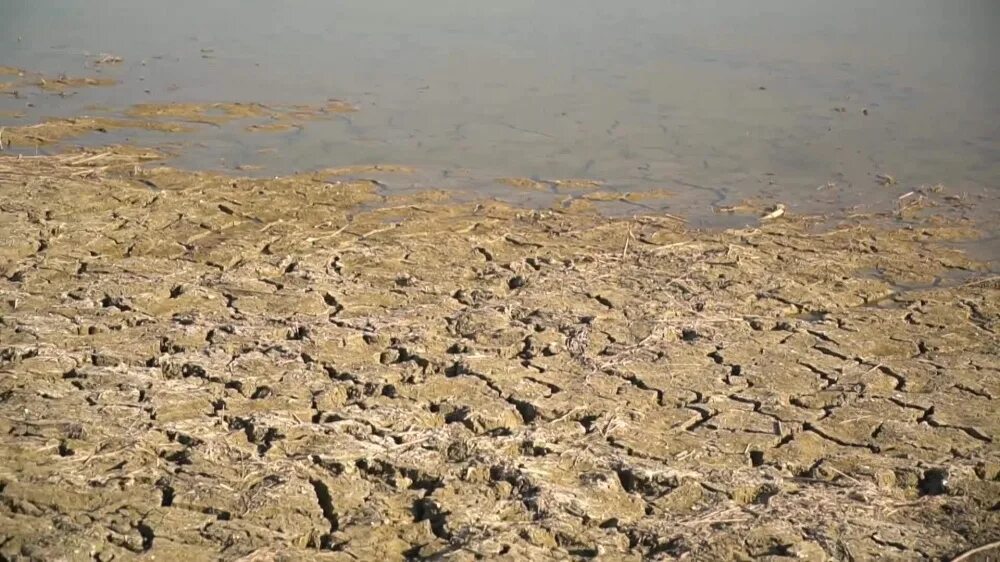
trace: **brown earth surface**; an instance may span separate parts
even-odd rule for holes
[[[749,230],[693,231],[671,216],[603,218],[585,200],[554,210],[526,210],[491,202],[455,204],[438,193],[387,199],[373,185],[323,173],[266,180],[183,172],[149,164],[149,152],[114,148],[59,156],[0,159],[0,560],[330,560],[477,559],[894,560],[943,559],[1000,538],[1000,337],[1000,281],[950,244],[975,234],[963,221],[923,219],[904,228],[886,228],[871,217],[855,217],[819,230],[812,221],[787,215]]]

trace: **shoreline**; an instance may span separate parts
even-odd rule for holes
[[[665,215],[605,218],[586,205],[534,211],[492,201],[454,203],[439,191],[383,197],[371,182],[332,181],[307,174],[273,179],[241,178],[158,167],[150,154],[121,147],[44,157],[0,157],[0,217],[7,233],[0,254],[0,443],[8,453],[0,463],[0,555],[42,560],[77,552],[94,557],[387,559],[439,556],[550,559],[569,557],[727,559],[787,555],[806,559],[950,556],[1000,538],[996,498],[1000,492],[1000,419],[993,404],[1000,394],[1000,283],[986,266],[945,245],[975,234],[966,221],[927,218],[916,228],[887,228],[874,217],[854,217],[821,232],[793,214],[746,229],[701,232]],[[951,271],[967,277],[948,286],[906,290],[903,285],[928,285]]]
[[[767,209],[781,203],[800,218],[835,224],[852,216],[875,217],[902,225],[917,226],[937,213],[949,222],[958,219],[984,226],[996,222],[1000,205],[988,182],[968,182],[957,174],[954,185],[936,183],[940,178],[919,175],[929,184],[899,170],[898,179],[876,164],[851,174],[852,180],[838,173],[827,177],[781,176],[762,168],[751,174],[720,170],[710,179],[672,166],[638,177],[574,175],[564,168],[560,173],[524,176],[525,171],[503,166],[496,168],[467,168],[460,158],[446,165],[407,158],[372,161],[357,156],[317,157],[314,143],[305,148],[309,156],[297,160],[290,144],[301,133],[319,134],[323,127],[365,114],[365,108],[336,98],[306,103],[268,103],[221,101],[146,102],[120,106],[86,106],[88,113],[45,118],[34,124],[22,113],[8,126],[0,127],[0,142],[15,155],[61,154],[74,150],[94,151],[106,146],[143,146],[179,168],[230,175],[267,177],[313,177],[318,181],[372,181],[379,195],[406,195],[438,188],[449,193],[458,201],[499,200],[509,204],[540,209],[591,206],[604,214],[620,218],[635,214],[671,214],[689,219],[695,227],[718,230],[754,226]],[[995,229],[979,242],[968,236],[962,247],[995,264],[999,259]],[[35,89],[61,84],[101,84],[96,79],[54,78],[13,68],[28,77],[24,87]],[[219,150],[219,143],[244,147],[237,151]]]

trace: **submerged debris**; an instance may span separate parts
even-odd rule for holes
[[[120,56],[108,53],[101,53],[93,62],[94,65],[114,65],[122,63],[125,60]]]
[[[880,185],[884,186],[896,184],[896,180],[893,176],[886,174],[880,174],[875,175],[876,182]]]
[[[766,214],[760,217],[760,221],[767,221],[775,219],[780,217],[784,215],[786,209],[785,205],[779,203],[768,209]]]

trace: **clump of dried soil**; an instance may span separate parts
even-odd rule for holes
[[[821,233],[787,217],[753,230],[693,232],[668,216],[611,219],[572,210],[528,211],[490,202],[455,205],[435,195],[384,199],[370,183],[328,182],[318,175],[261,180],[147,167],[143,151],[108,150],[52,157],[0,157],[0,444],[0,557],[10,560],[127,559],[145,554],[162,559],[326,560],[506,557],[516,559],[912,559],[946,557],[998,538],[1000,483],[1000,360],[1000,283],[963,255],[937,243],[969,228],[947,223],[895,230],[876,228],[860,217]],[[958,272],[964,280],[935,287]]]

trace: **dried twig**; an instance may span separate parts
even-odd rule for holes
[[[961,562],[967,560],[971,560],[974,555],[1000,548],[1000,541],[995,541],[967,551],[952,559],[951,562]]]
[[[627,232],[622,253],[622,258],[623,262],[626,259],[628,251],[630,241],[632,237],[632,227],[630,222]]]

